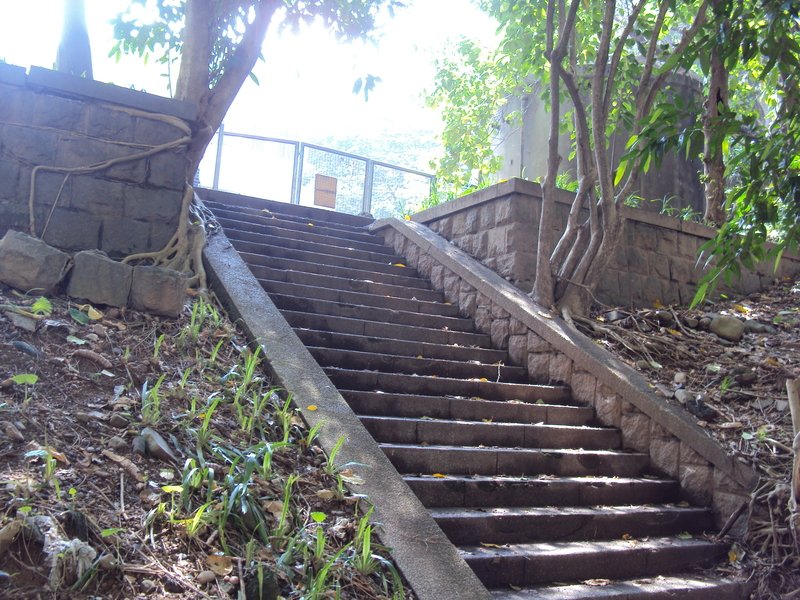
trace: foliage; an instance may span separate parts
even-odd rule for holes
[[[494,182],[491,178],[500,168],[502,160],[495,151],[500,129],[500,112],[506,101],[511,71],[505,68],[503,59],[489,53],[470,40],[462,39],[454,47],[447,50],[435,63],[437,73],[433,91],[428,94],[427,101],[430,106],[441,109],[444,122],[442,137],[444,155],[430,163],[437,175],[437,189],[431,205],[451,197],[456,197],[488,185]],[[515,117],[509,114],[506,118],[510,123]]]
[[[760,2],[725,2],[723,16],[731,25],[724,48],[726,62],[736,67],[738,90],[742,100],[725,115],[722,133],[729,134],[728,175],[731,184],[727,198],[728,221],[721,227],[716,238],[702,248],[714,258],[715,262],[701,283],[695,301],[701,300],[722,277],[728,280],[739,275],[742,266],[752,269],[762,260],[773,259],[776,266],[784,252],[796,250],[800,239],[800,7],[795,3],[772,0]]]
[[[500,22],[501,43],[493,53],[480,52],[473,43],[462,41],[456,51],[438,64],[437,88],[431,98],[444,108],[446,149],[439,175],[455,183],[450,190],[486,180],[486,174],[498,164],[491,147],[508,96],[539,88],[552,115],[551,141],[567,132],[573,142],[568,156],[577,163],[577,197],[564,235],[559,241],[539,238],[537,274],[544,276],[537,300],[582,309],[576,297],[591,291],[613,247],[619,223],[618,206],[628,203],[639,175],[659,165],[668,151],[705,159],[707,194],[727,183],[726,202],[719,236],[703,249],[716,257],[700,290],[701,295],[711,290],[722,273],[738,274],[741,265],[749,266],[797,247],[800,198],[798,104],[798,67],[800,63],[800,22],[798,5],[782,0],[754,1],[710,0],[676,3],[669,0],[629,0],[622,2],[581,2],[478,0],[481,7]],[[702,107],[699,96],[681,94],[670,80],[677,74],[684,85],[715,90],[721,68],[725,77],[725,98],[709,96]],[[543,192],[560,174],[564,150],[550,142],[547,150],[552,168],[543,180]],[[613,154],[610,142],[620,130],[631,132],[622,156]],[[597,209],[587,220],[577,215]],[[543,221],[552,214],[545,205]],[[712,176],[721,181],[715,189]]]
[[[193,0],[132,0],[125,11],[114,20],[115,44],[109,54],[120,57],[123,53],[136,54],[147,60],[153,59],[164,67],[172,89],[171,69],[175,62],[179,62],[179,72],[175,81],[174,94],[177,99],[191,101],[199,107],[198,121],[201,125],[194,133],[187,176],[191,180],[206,147],[247,77],[259,83],[251,71],[261,54],[261,47],[268,27],[274,19],[284,26],[297,27],[302,23],[320,20],[341,40],[366,36],[373,30],[377,15],[384,6],[390,12],[403,4],[398,0],[315,0],[303,1],[257,0],[237,1]],[[370,85],[375,83],[374,77],[364,89],[366,93]]]

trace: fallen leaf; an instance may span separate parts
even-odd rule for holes
[[[230,574],[233,569],[233,565],[231,557],[215,554],[211,554],[207,556],[206,562],[210,569],[216,574],[220,576],[225,576]]]
[[[262,509],[267,512],[271,513],[275,518],[276,520],[280,519],[283,509],[283,502],[279,500],[270,500],[262,503]]]
[[[350,469],[343,469],[339,474],[342,480],[348,483],[355,485],[359,485],[364,483],[364,479],[356,474]]]
[[[318,408],[317,405],[313,405],[313,404],[307,406],[307,410],[311,411],[315,411],[319,409]]]
[[[440,473],[434,473],[433,472],[432,477],[437,478],[447,478],[447,475]]]
[[[324,501],[329,501],[335,498],[336,494],[334,491],[326,489],[317,491],[315,495],[319,498]]]
[[[403,268],[407,267],[406,266],[405,264],[401,263],[393,263],[392,266]]]

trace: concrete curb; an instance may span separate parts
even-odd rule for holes
[[[420,600],[489,600],[489,594],[390,462],[282,316],[224,234],[220,232],[210,237],[204,252],[204,263],[213,289],[234,318],[239,320],[250,338],[260,344],[269,362],[268,367],[276,381],[293,395],[305,421],[312,427],[323,420],[325,424],[318,439],[325,450],[330,451],[341,435],[346,441],[336,458],[339,464],[359,463],[355,469],[364,480],[363,484],[354,487],[354,491],[365,494],[375,507],[375,520],[381,524],[379,535],[382,542],[391,549],[391,555]],[[316,405],[317,410],[308,410],[310,405]]]
[[[535,304],[528,296],[495,273],[421,224],[411,221],[401,221],[397,219],[385,219],[376,222],[371,228],[374,232],[390,227],[418,246],[435,260],[459,276],[553,346],[557,351],[562,353],[656,422],[746,489],[753,489],[758,477],[750,466],[732,457],[681,408],[669,404],[651,392],[648,382],[637,372],[566,324],[562,319],[553,317],[549,311]]]

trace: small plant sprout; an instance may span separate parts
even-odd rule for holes
[[[320,421],[309,429],[303,441],[304,447],[308,448],[312,445],[314,441],[319,435],[324,425],[324,421]]]
[[[31,373],[21,373],[11,377],[11,381],[15,384],[24,386],[24,395],[23,406],[27,407],[31,398],[29,392],[29,388],[35,385],[39,379],[38,375]]]
[[[327,474],[332,475],[336,472],[337,468],[335,464],[335,459],[339,451],[342,447],[345,441],[345,436],[340,436],[328,455],[324,469]]]
[[[55,477],[56,470],[58,466],[58,461],[53,449],[47,447],[29,451],[24,454],[25,458],[37,458],[41,460],[43,465],[42,478],[44,486],[52,485],[56,490],[58,496],[60,492],[58,481]]]
[[[378,567],[378,562],[372,553],[371,546],[372,526],[369,521],[375,507],[370,507],[366,514],[360,518],[353,543],[354,553],[352,560],[353,567],[364,575],[370,575],[376,571]]]
[[[166,374],[162,374],[152,388],[148,388],[148,381],[143,382],[141,394],[142,409],[141,407],[142,419],[143,424],[153,425],[158,424],[161,418],[161,401],[160,388],[165,378]]]
[[[153,359],[157,360],[159,356],[161,347],[165,339],[165,334],[162,334],[157,337],[154,344]]]

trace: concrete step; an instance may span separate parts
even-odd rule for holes
[[[432,302],[443,302],[443,297],[441,292],[414,286],[377,283],[369,279],[352,279],[264,267],[258,267],[253,274],[260,280],[281,281],[303,285],[316,286],[340,290],[390,296]]]
[[[392,353],[398,356],[422,356],[426,358],[433,358],[464,361],[476,361],[486,364],[493,364],[509,360],[506,351],[480,348],[418,342],[412,342],[393,339],[360,336],[331,332],[307,330],[298,330],[297,334],[307,346],[312,346],[342,349],[379,354]]]
[[[710,509],[669,505],[651,506],[535,507],[461,508],[431,508],[431,513],[448,538],[456,545],[479,545],[483,543],[508,544],[542,542],[654,537],[675,535],[684,532],[699,534],[713,528],[713,518]]]
[[[610,451],[563,449],[528,449],[501,447],[469,447],[399,444],[380,444],[384,452],[400,473],[408,474],[479,475],[487,476],[506,475],[528,476],[549,475],[576,477],[595,476],[639,477],[649,465],[649,456],[645,454]]]
[[[358,370],[366,370],[411,375],[468,379],[490,378],[495,381],[526,383],[527,371],[520,367],[508,367],[500,365],[488,365],[474,362],[452,361],[444,359],[423,358],[403,356],[318,347],[309,347],[308,349],[322,367],[334,367]]]
[[[715,575],[693,574],[682,574],[678,576],[662,576],[618,581],[602,580],[588,584],[538,586],[513,590],[508,588],[490,590],[493,600],[691,600],[743,600],[749,597],[749,586],[743,582],[721,579]]]
[[[461,420],[468,421],[492,421],[508,423],[567,425],[587,425],[593,421],[594,413],[592,407],[551,404],[533,404],[517,401],[493,401],[451,396],[431,396],[344,389],[338,390],[358,415],[407,417]]]
[[[272,235],[311,242],[351,248],[390,255],[394,254],[393,250],[383,245],[380,239],[370,234],[355,233],[325,226],[315,226],[282,218],[275,214],[246,215],[234,210],[215,209],[214,213],[218,220],[225,230],[232,230],[247,231]]]
[[[369,266],[376,265],[395,266],[399,269],[403,269],[415,274],[414,270],[408,267],[400,267],[404,260],[398,256],[366,251],[299,240],[278,236],[255,233],[231,229],[224,229],[226,235],[238,250],[238,242],[248,242],[262,249],[259,253],[299,260],[349,267],[355,269],[370,270]]]
[[[588,450],[604,450],[615,449],[620,446],[620,434],[618,429],[536,424],[529,425],[513,423],[483,422],[368,416],[361,416],[361,420],[377,442],[397,444],[417,444],[463,446],[483,446],[531,448],[582,448]]]
[[[409,375],[328,367],[324,369],[337,388],[359,390],[428,395],[456,395],[491,400],[518,400],[523,402],[568,404],[573,402],[568,388],[561,386],[538,385],[449,378],[443,377]]]
[[[499,547],[469,546],[459,548],[463,557],[487,587],[520,586],[558,582],[580,582],[591,579],[626,579],[673,573],[720,559],[727,553],[729,545],[697,539],[681,539],[677,537],[641,539],[514,544]]]
[[[677,481],[643,477],[599,476],[570,477],[535,476],[527,477],[469,477],[450,475],[442,478],[429,476],[406,476],[405,480],[426,507],[498,507],[562,506],[636,505],[671,502],[677,502],[680,498],[680,487]]]
[[[416,276],[413,269],[406,269],[387,264],[364,261],[365,269],[355,270],[351,267],[342,266],[331,263],[339,262],[338,258],[324,262],[326,256],[305,254],[299,251],[281,251],[271,247],[262,247],[256,244],[233,240],[233,244],[251,268],[255,266],[261,266],[285,270],[292,270],[340,277],[346,279],[360,278],[372,281],[398,285],[407,285],[429,289],[428,283]],[[300,258],[291,258],[292,253]],[[257,252],[249,252],[248,248]]]
[[[279,309],[297,312],[303,312],[382,322],[394,325],[401,325],[414,326],[433,329],[445,329],[464,332],[474,332],[474,322],[470,319],[440,315],[423,314],[374,306],[367,306],[350,303],[282,295],[273,293],[270,297]]]
[[[374,219],[317,208],[240,195],[222,191],[201,188],[197,190],[198,194],[204,202],[212,211],[217,207],[234,208],[250,215],[275,213],[285,218],[289,218],[310,221],[316,224],[324,224],[328,226],[356,231],[365,231],[366,227],[372,223]]]
[[[365,292],[355,292],[289,282],[261,279],[261,285],[270,294],[281,294],[285,296],[299,296],[303,298],[316,298],[333,302],[345,302],[349,304],[357,304],[361,306],[372,306],[417,312],[428,315],[442,315],[450,317],[458,316],[458,307],[444,302],[429,301],[378,295]]]
[[[411,326],[399,325],[349,318],[298,312],[283,310],[282,315],[293,327],[372,337],[441,344],[457,344],[465,346],[476,346],[486,348],[490,346],[490,337],[485,334],[432,329]]]

